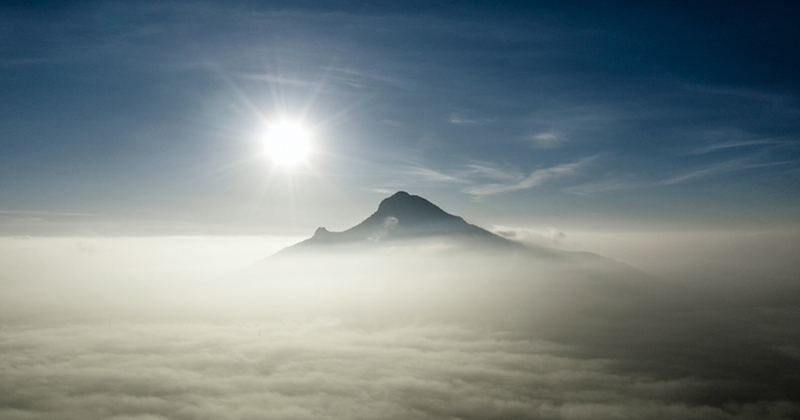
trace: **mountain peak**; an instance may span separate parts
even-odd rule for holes
[[[479,241],[483,243],[508,246],[521,246],[465,221],[460,217],[448,213],[426,199],[403,191],[399,191],[391,196],[381,201],[376,212],[354,227],[341,232],[331,232],[323,228],[318,228],[313,237],[296,245],[303,247],[313,245],[362,242],[367,243],[383,242],[401,239],[416,239],[434,237],[443,237],[460,240]]]
[[[447,213],[440,208],[424,198],[414,195],[409,194],[404,191],[400,191],[385,199],[380,203],[377,211],[372,217],[395,217],[405,225],[428,222],[444,218],[461,218]]]

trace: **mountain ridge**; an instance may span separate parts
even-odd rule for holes
[[[283,250],[290,252],[305,249],[349,244],[368,243],[384,244],[404,240],[442,238],[453,239],[459,242],[489,246],[520,249],[525,248],[522,244],[504,238],[475,225],[470,224],[460,217],[446,212],[425,198],[402,191],[398,192],[381,201],[376,211],[357,225],[340,232],[333,232],[319,226],[312,237]]]

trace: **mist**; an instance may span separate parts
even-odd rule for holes
[[[800,414],[800,377],[797,288],[786,276],[793,266],[753,254],[748,263],[754,267],[776,266],[773,284],[780,284],[781,299],[765,299],[763,294],[716,293],[730,287],[737,290],[758,289],[766,277],[745,272],[728,279],[715,277],[717,260],[705,268],[692,259],[673,261],[680,278],[639,270],[636,261],[617,261],[585,252],[568,252],[534,245],[523,253],[469,248],[448,240],[394,242],[387,246],[271,255],[297,239],[253,237],[49,238],[0,238],[2,273],[0,349],[0,418],[112,418],[116,419],[205,418],[543,418],[547,419],[646,418],[792,418]],[[621,256],[631,238],[604,245]],[[764,246],[764,237],[737,247]],[[782,249],[793,238],[769,242]],[[706,245],[696,240],[696,254]]]
[[[0,420],[326,419],[800,419],[800,83],[800,2],[605,2],[125,1],[1,2],[0,20]]]

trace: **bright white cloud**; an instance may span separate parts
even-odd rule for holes
[[[542,230],[520,227],[515,227],[500,225],[494,225],[491,231],[494,233],[512,240],[524,243],[549,246],[558,246],[562,241],[566,239],[566,234],[558,229],[552,227]]]

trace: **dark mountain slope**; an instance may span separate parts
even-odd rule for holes
[[[480,245],[493,247],[516,248],[523,249],[522,245],[499,236],[477,226],[468,223],[460,217],[448,213],[424,198],[401,191],[380,202],[378,210],[358,225],[341,232],[331,232],[322,227],[317,229],[314,236],[285,250],[289,252],[312,248],[316,249],[338,244],[365,244],[374,243],[381,244],[401,240],[411,240],[437,237],[462,243],[466,245]]]

